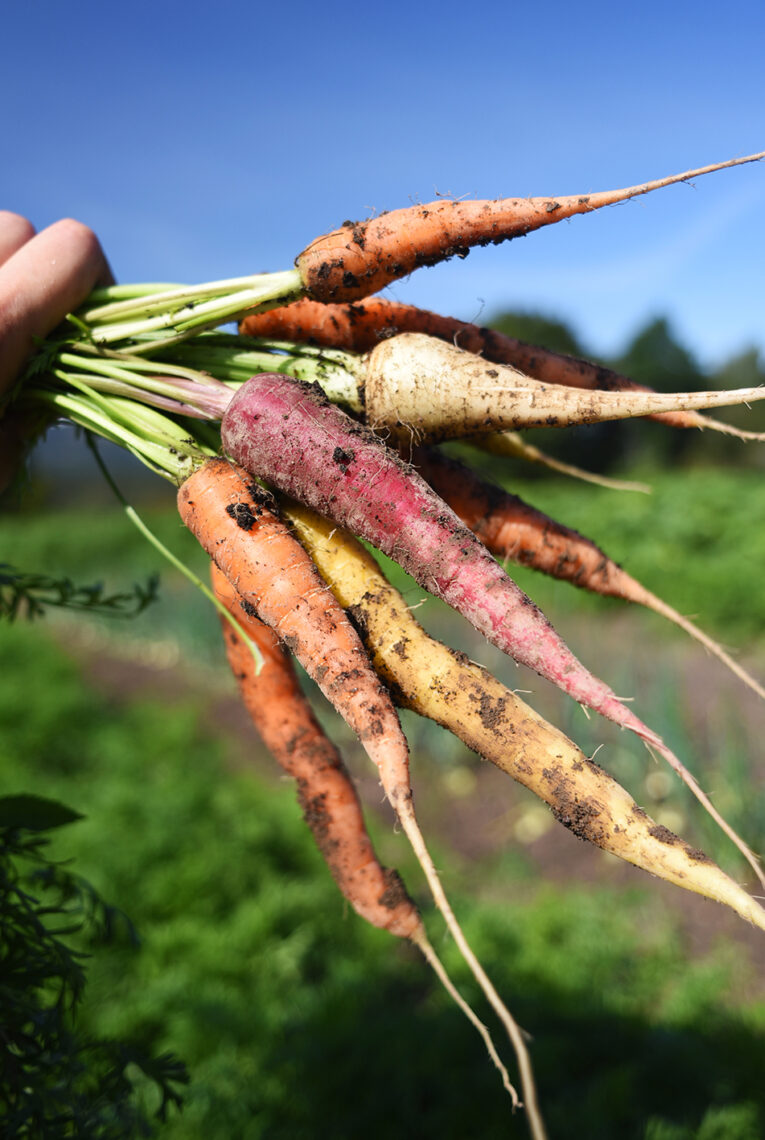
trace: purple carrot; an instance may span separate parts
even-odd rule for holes
[[[696,781],[663,741],[625,706],[605,683],[596,678],[577,660],[536,605],[511,580],[487,550],[413,468],[405,464],[378,437],[329,402],[319,387],[279,374],[264,373],[249,379],[233,398],[221,422],[224,449],[242,467],[376,546],[403,567],[421,586],[453,607],[492,643],[519,662],[536,671],[580,703],[633,732],[664,757],[751,864],[763,884],[765,879],[754,854],[718,813]]]

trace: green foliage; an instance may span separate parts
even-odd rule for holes
[[[76,1014],[85,994],[85,955],[69,941],[87,934],[91,942],[109,943],[125,932],[135,944],[135,931],[124,915],[104,902],[84,879],[46,856],[49,840],[40,834],[82,818],[78,813],[53,800],[22,794],[0,798],[0,1111],[6,1140],[121,1140],[155,1134],[144,1108],[136,1096],[136,1074],[156,1089],[156,1118],[165,1120],[169,1106],[182,1103],[175,1086],[188,1080],[184,1066],[170,1054],[154,1057],[125,1042],[91,1037],[76,1025]]]
[[[202,648],[215,654],[218,650],[218,621],[211,607],[205,605],[197,590],[168,568],[168,564],[135,529],[117,503],[111,500],[99,510],[66,508],[27,513],[21,518],[17,515],[0,513],[0,551],[13,549],[16,562],[46,572],[51,578],[85,582],[97,576],[104,594],[128,598],[130,582],[143,582],[148,585],[134,588],[149,592],[157,589],[163,603],[133,612],[129,623],[114,621],[115,609],[95,607],[77,615],[78,628],[95,628],[106,637],[118,635],[127,644],[171,634],[180,638],[183,651],[198,652]],[[208,560],[199,545],[178,520],[172,489],[160,483],[159,490],[165,492],[166,508],[141,510],[142,516],[161,541],[203,578],[208,574]],[[47,612],[49,622],[72,621],[68,613]]]

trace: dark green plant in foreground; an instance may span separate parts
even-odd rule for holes
[[[72,946],[68,939],[86,936],[92,941],[105,943],[125,936],[137,944],[135,931],[126,916],[103,901],[86,881],[45,855],[48,839],[41,834],[82,817],[57,802],[34,796],[20,795],[0,798],[0,1116],[4,1140],[97,1140],[113,1140],[154,1134],[145,1104],[152,1096],[158,1103],[153,1115],[163,1121],[171,1104],[180,1107],[181,1099],[175,1086],[188,1080],[184,1065],[168,1053],[155,1058],[122,1041],[90,1039],[78,1031],[76,1016],[86,983],[85,952]]]
[[[76,584],[67,577],[52,577],[44,574],[23,572],[5,563],[0,563],[0,617],[11,621],[21,614],[29,619],[42,616],[49,607],[62,608],[121,617],[135,617],[157,599],[158,575],[152,575],[144,585],[135,584],[131,591],[108,595],[101,583],[85,586]]]

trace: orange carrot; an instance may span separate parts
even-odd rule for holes
[[[177,496],[181,518],[237,591],[243,596],[259,618],[275,630],[357,734],[378,769],[386,792],[396,812],[411,802],[408,749],[396,715],[384,688],[373,672],[357,634],[308,557],[278,515],[273,498],[242,471],[222,459],[211,459],[183,483]]]
[[[420,916],[396,872],[380,866],[365,827],[356,791],[338,752],[319,725],[301,689],[292,666],[274,631],[238,605],[240,597],[214,562],[210,574],[215,596],[235,617],[249,639],[256,644],[264,660],[258,673],[252,654],[233,627],[221,617],[227,656],[248,712],[262,740],[284,771],[297,782],[297,794],[305,819],[340,890],[357,912],[370,923],[406,939],[422,927]]]
[[[240,327],[241,333],[252,336],[304,342],[361,353],[371,351],[380,341],[403,332],[420,332],[454,344],[493,363],[506,364],[539,381],[591,390],[627,391],[647,391],[651,389],[603,366],[527,343],[494,330],[379,297],[351,304],[324,304],[308,299],[301,299],[289,305],[245,318]],[[739,429],[691,410],[653,413],[648,418],[676,428],[712,429],[744,439],[763,440],[763,434]]]
[[[313,241],[295,260],[307,295],[322,302],[352,301],[370,295],[424,265],[433,265],[454,256],[465,257],[473,246],[499,243],[552,223],[608,205],[612,205],[703,174],[763,158],[763,153],[735,159],[619,190],[557,198],[543,198],[454,201],[440,200],[391,212],[363,222],[346,222],[342,227]]]
[[[273,497],[250,479],[246,472],[223,459],[210,459],[184,482],[178,491],[178,507],[182,520],[257,617],[272,627],[354,731],[377,768],[381,783],[422,868],[435,901],[469,968],[504,1026],[518,1056],[528,1105],[534,1104],[535,1091],[523,1035],[471,949],[449,903],[417,823],[410,784],[408,747],[390,698],[372,667],[359,637],[306,552],[277,515]]]
[[[468,467],[446,456],[435,448],[416,448],[411,459],[428,482],[497,558],[511,560],[595,593],[642,605],[667,618],[701,643],[761,697],[765,698],[765,689],[712,639],[690,621],[640,584],[590,540],[576,531],[559,523],[514,495],[484,480]]]

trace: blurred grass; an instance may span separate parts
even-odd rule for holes
[[[58,833],[54,850],[132,917],[143,939],[138,952],[126,944],[93,951],[83,1030],[135,1039],[157,1050],[173,1049],[189,1064],[192,1080],[185,1112],[161,1131],[169,1139],[301,1140],[320,1136],[525,1137],[523,1117],[510,1117],[509,1104],[476,1036],[409,948],[366,926],[345,908],[302,825],[291,787],[274,787],[225,769],[227,740],[206,728],[198,696],[175,701],[106,699],[84,684],[78,668],[39,626],[7,626],[0,644],[2,757],[5,790],[43,792],[85,811],[87,819]],[[747,999],[749,979],[735,948],[722,945],[703,961],[690,961],[672,913],[656,903],[650,888],[630,892],[535,885],[521,864],[504,858],[474,869],[468,890],[450,889],[473,945],[522,1024],[534,1033],[533,1052],[551,1137],[754,1140],[765,1128],[765,1089],[762,1082],[765,1002]],[[437,946],[466,993],[484,1010],[438,923],[429,921]],[[422,899],[420,881],[400,838],[396,860]],[[436,860],[448,870],[451,853],[435,844]]]

